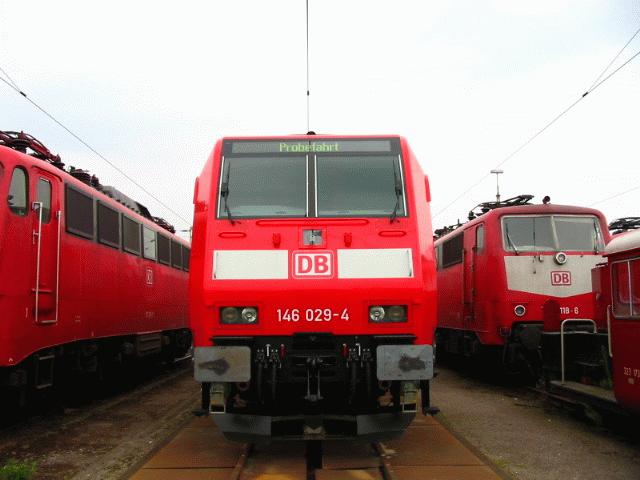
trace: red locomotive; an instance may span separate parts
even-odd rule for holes
[[[552,394],[558,394],[601,409],[617,411],[621,408],[640,415],[640,352],[638,348],[640,341],[640,229],[616,235],[606,246],[605,255],[607,262],[593,269],[593,282],[597,308],[598,325],[604,324],[606,328],[590,329],[565,333],[561,338],[545,339],[544,347],[547,387]]]
[[[602,253],[609,236],[604,217],[598,210],[550,204],[534,205],[529,203],[532,196],[526,195],[499,202],[489,202],[479,205],[476,212],[471,212],[469,222],[450,231],[436,241],[438,277],[438,345],[443,351],[468,355],[491,350],[499,353],[505,366],[511,371],[528,371],[536,376],[540,363],[539,345],[543,334],[558,335],[564,319],[594,319],[593,295],[591,290],[590,271],[602,258]]]
[[[183,356],[190,347],[191,338],[187,323],[187,280],[189,265],[189,245],[154,221],[146,208],[110,187],[100,185],[96,178],[81,170],[65,171],[59,157],[53,155],[37,140],[22,133],[0,132],[0,313],[0,383],[3,398],[16,395],[22,404],[29,389],[42,390],[51,387],[67,372],[95,372],[103,363],[160,353],[170,357]]]
[[[259,138],[225,138],[218,141],[196,183],[192,265],[190,280],[190,321],[194,336],[195,379],[202,383],[203,413],[210,413],[227,437],[239,440],[273,437],[383,436],[401,433],[418,409],[418,390],[422,390],[422,411],[429,412],[429,381],[433,375],[433,339],[436,313],[435,266],[430,218],[428,182],[404,138],[396,136],[326,136],[311,135]]]

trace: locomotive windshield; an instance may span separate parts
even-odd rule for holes
[[[222,218],[327,217],[397,217],[406,215],[404,184],[399,143],[398,139],[294,141],[288,139],[280,141],[239,141],[225,142],[218,203],[218,218]]]
[[[546,216],[520,216],[504,217],[502,223],[505,250],[517,252],[574,251],[601,251],[604,247],[599,225],[595,216],[572,216],[548,215]]]

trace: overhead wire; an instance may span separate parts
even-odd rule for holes
[[[0,72],[2,72],[11,83],[11,85],[20,91],[20,93],[24,95],[21,90],[9,74],[0,66]]]
[[[624,191],[615,194],[597,201],[589,205],[589,207],[593,207],[594,206],[614,199],[632,192],[636,190],[640,189],[640,185],[636,185],[636,186]]]
[[[613,58],[607,65],[600,74],[594,81],[592,85],[587,90],[587,92],[591,90],[598,82],[603,75],[608,71],[611,66],[619,57],[626,48],[634,39],[640,32],[640,27],[638,29],[627,42]]]
[[[576,100],[557,115],[495,166],[494,169],[498,169],[521,151],[533,141],[572,109],[586,97],[615,75],[619,71],[640,55],[640,51],[638,51],[603,79],[602,77],[623,51],[640,32],[639,28],[625,45],[601,73],[593,84]],[[488,177],[490,173],[485,174],[456,197],[443,208],[434,214],[433,219],[438,217]]]
[[[158,198],[146,188],[140,184],[115,164],[108,159],[50,113],[33,100],[10,79],[5,70],[0,68],[10,81],[0,76],[0,80],[17,93],[22,96],[36,108],[67,132],[88,149],[118,172],[145,193],[158,204],[164,208],[187,225],[191,225],[191,222],[181,215]]]
[[[309,0],[306,0],[306,82],[307,116],[307,132],[311,131],[310,130],[310,78],[309,55]]]

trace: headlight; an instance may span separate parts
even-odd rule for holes
[[[389,306],[373,306],[369,308],[369,318],[371,322],[378,323],[398,323],[407,322],[407,306],[403,305],[393,305]]]
[[[524,305],[516,305],[515,309],[514,307],[514,312],[516,316],[521,317],[525,315],[526,311],[526,309]]]
[[[253,307],[247,307],[242,310],[241,315],[242,319],[247,323],[253,323],[257,321],[257,309]]]
[[[220,310],[220,323],[225,324],[253,324],[258,322],[258,311],[256,307],[222,307]]]
[[[554,256],[555,260],[558,265],[564,265],[567,261],[567,255],[563,252],[559,252]]]
[[[375,307],[370,307],[369,311],[369,315],[370,321],[375,322],[383,322],[385,317],[385,311],[383,307],[379,306],[373,306]]]

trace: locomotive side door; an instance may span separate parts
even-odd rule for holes
[[[32,230],[31,241],[33,249],[32,290],[33,319],[35,323],[43,325],[56,323],[58,319],[58,293],[59,281],[61,226],[60,220],[61,213],[59,193],[60,179],[50,173],[35,167],[31,176],[32,201],[30,207],[30,213],[32,220]]]
[[[464,244],[464,289],[463,293],[464,303],[464,329],[475,329],[476,302],[477,300],[477,255],[482,252],[484,244],[484,226],[481,224],[465,231]]]
[[[463,248],[464,254],[463,263],[463,321],[464,329],[466,330],[471,328],[474,306],[473,308],[474,286],[474,277],[473,273],[475,252],[474,250],[475,242],[475,228],[465,230]]]

